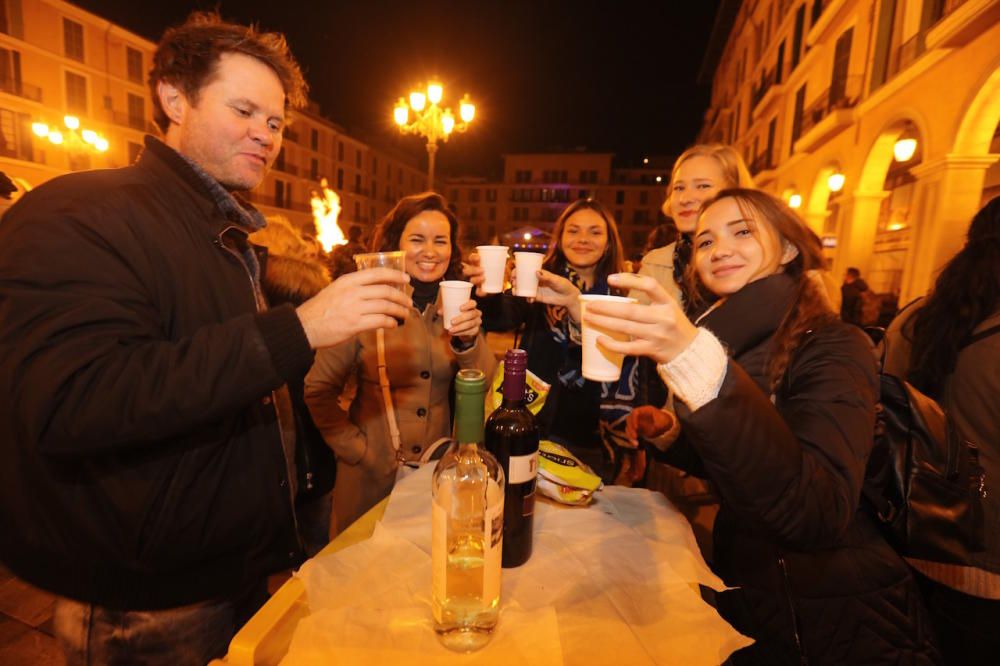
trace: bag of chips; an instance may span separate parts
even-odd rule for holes
[[[552,386],[547,383],[529,370],[526,370],[525,393],[525,402],[527,407],[534,415],[538,415],[544,406],[547,397]],[[502,404],[503,396],[504,360],[500,360],[495,372],[491,388],[486,399],[486,415],[490,414]]]
[[[588,466],[578,459],[566,448],[549,440],[541,440],[539,447],[539,465],[536,489],[541,494],[564,504],[573,505],[587,505],[592,499],[593,493],[603,487],[602,479],[591,470]]]

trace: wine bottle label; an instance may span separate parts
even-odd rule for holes
[[[525,483],[534,480],[536,476],[538,468],[538,452],[536,451],[530,454],[522,456],[511,456],[509,459],[508,482],[511,485]]]
[[[432,592],[435,598],[442,600],[447,599],[447,560],[448,556],[447,535],[447,511],[436,503],[432,501]]]

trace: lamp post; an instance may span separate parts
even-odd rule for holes
[[[44,122],[32,122],[32,131],[37,137],[47,139],[51,144],[61,146],[69,151],[80,152],[91,150],[101,153],[107,152],[109,145],[108,140],[98,133],[91,129],[81,129],[81,124],[78,116],[66,115],[63,119],[64,131],[57,127],[51,126]]]
[[[426,138],[426,147],[428,154],[428,190],[434,190],[435,157],[439,142],[445,143],[453,132],[461,133],[466,131],[475,115],[475,108],[467,92],[460,102],[459,123],[450,109],[440,107],[443,96],[443,85],[434,78],[427,84],[426,92],[410,92],[409,103],[401,97],[396,104],[394,110],[394,119],[402,134],[415,134]],[[411,123],[410,119],[410,111],[415,115]]]

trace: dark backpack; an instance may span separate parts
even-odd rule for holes
[[[979,462],[979,449],[936,402],[899,377],[880,372],[880,399],[876,423],[875,442],[866,470],[862,499],[876,517],[888,539],[900,554],[919,559],[963,565],[970,565],[970,554],[985,550],[982,498],[986,496],[985,473]],[[1000,330],[992,328],[972,338],[970,344]]]

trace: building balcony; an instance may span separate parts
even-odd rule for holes
[[[761,79],[758,85],[753,86],[751,92],[751,108],[756,109],[760,103],[774,84],[776,71],[773,69],[762,72]]]
[[[917,33],[892,51],[890,55],[886,70],[886,81],[890,80],[900,72],[904,70],[918,58],[926,49],[925,41],[926,33]]]
[[[715,143],[729,143],[729,134],[731,119],[733,113],[733,109],[726,107],[716,107],[710,114],[709,122],[706,122],[704,126],[706,130],[704,137],[704,142]]]
[[[16,95],[25,99],[37,102],[42,102],[42,90],[37,86],[31,85],[18,80],[5,77],[0,79],[0,92]]]
[[[290,175],[297,176],[299,175],[299,170],[297,166],[291,164],[283,163],[280,164],[276,162],[273,166],[274,170]]]
[[[766,151],[753,159],[749,165],[749,169],[754,179],[756,185],[760,186],[762,183],[766,183],[773,179],[777,165],[775,163],[772,151]]]
[[[785,83],[775,83],[768,88],[754,107],[754,117],[759,118],[765,115],[774,102],[784,98],[786,87]]]
[[[857,104],[862,80],[860,76],[846,77],[843,86],[832,87],[823,92],[817,99],[804,110],[801,120],[799,136],[794,145],[795,152],[808,152],[853,123],[853,107]]]
[[[1000,4],[994,0],[945,0],[941,10],[941,16],[926,33],[925,44],[928,49],[961,47],[1000,21]]]
[[[119,126],[126,127],[154,135],[159,133],[158,126],[142,117],[135,116],[118,111],[109,110],[107,113],[109,120],[114,124]]]
[[[813,46],[820,42],[827,36],[827,32],[834,24],[834,20],[847,3],[846,0],[827,0],[822,6],[818,17],[814,16],[807,34],[805,42],[807,46]]]

